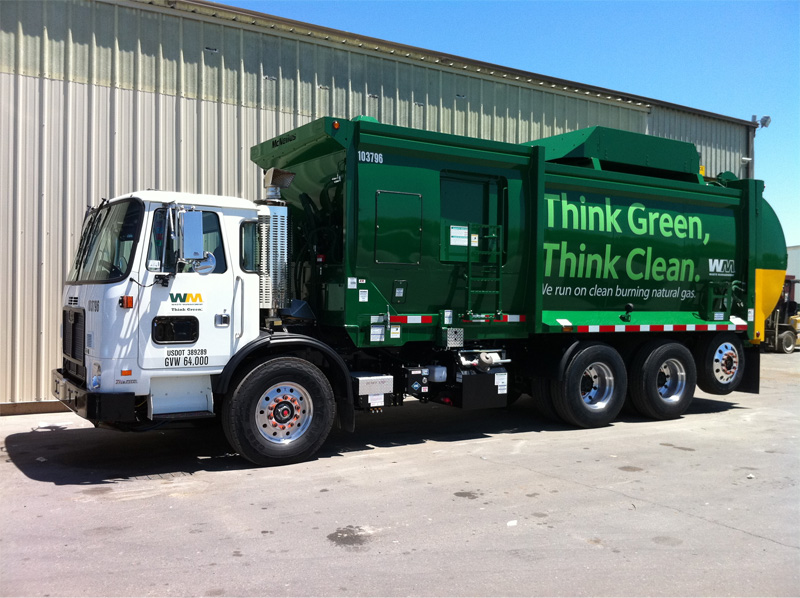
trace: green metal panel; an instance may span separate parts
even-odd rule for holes
[[[376,191],[375,247],[375,264],[395,264],[416,265],[420,263],[421,249],[422,214],[422,195],[415,193],[401,193],[390,191]]]
[[[697,177],[699,173],[699,156],[694,145],[683,142],[633,134],[626,131],[595,126],[532,142],[525,144],[545,147],[547,161],[590,159],[633,167],[647,168],[663,171],[666,176],[670,173],[683,173]]]
[[[777,215],[769,203],[765,200],[760,203],[760,208],[758,216],[757,247],[755,254],[755,267],[763,269],[786,270],[788,259],[786,243]]]

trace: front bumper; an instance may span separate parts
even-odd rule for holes
[[[51,388],[53,396],[71,410],[80,416],[95,423],[104,422],[137,422],[135,411],[136,398],[134,392],[114,393],[91,392],[77,385],[63,374],[62,369],[53,369],[51,373]]]

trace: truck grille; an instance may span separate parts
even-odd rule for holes
[[[63,336],[62,340],[63,368],[64,374],[83,384],[86,379],[86,370],[84,364],[85,342],[85,315],[84,310],[79,308],[65,307],[63,311]]]

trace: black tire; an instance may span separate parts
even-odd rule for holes
[[[305,360],[285,356],[262,363],[246,375],[226,399],[222,411],[223,429],[228,440],[240,456],[258,465],[278,465],[304,461],[313,456],[327,438],[335,418],[335,399],[330,383],[318,368]]]
[[[564,373],[563,380],[554,380],[551,384],[553,403],[555,410],[564,421],[583,428],[601,427],[610,424],[618,415],[625,401],[627,386],[627,376],[624,363],[618,352],[609,345],[598,343],[582,343],[576,350]]]
[[[695,356],[697,375],[697,386],[706,393],[717,395],[726,395],[735,390],[741,382],[744,375],[745,357],[741,340],[734,333],[718,333],[706,341],[700,343],[695,351]]]
[[[544,419],[554,422],[562,423],[563,421],[559,416],[554,407],[551,390],[551,381],[546,378],[535,378],[531,380],[531,394],[533,407],[535,412]]]
[[[628,391],[630,399],[636,410],[644,416],[659,420],[674,419],[680,417],[690,406],[694,395],[697,377],[695,364],[692,354],[684,345],[674,342],[656,341],[647,345],[640,350],[630,366]]]
[[[790,354],[794,352],[797,338],[795,332],[792,330],[787,330],[778,335],[778,347],[779,351],[785,354]]]

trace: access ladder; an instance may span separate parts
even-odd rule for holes
[[[500,316],[502,311],[502,286],[501,282],[504,238],[503,226],[498,224],[488,224],[470,223],[467,250],[467,266],[466,299],[467,317],[470,318],[477,314],[479,303],[481,314],[485,314],[488,310],[481,299],[486,296],[495,298],[494,311],[494,316]]]

